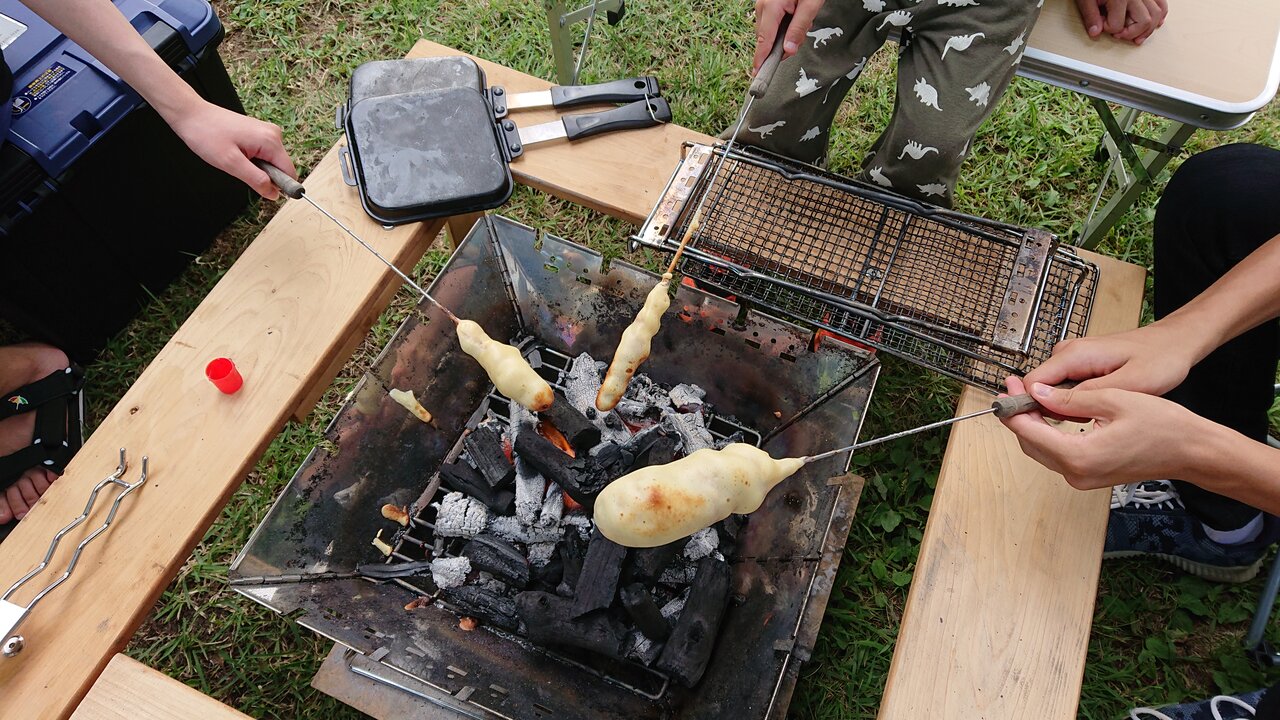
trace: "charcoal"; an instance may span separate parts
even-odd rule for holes
[[[668,394],[672,405],[681,413],[700,412],[706,392],[697,385],[680,384],[672,388]]]
[[[745,437],[742,431],[738,430],[722,440],[717,439],[714,444],[715,449],[722,449],[731,444],[745,442]]]
[[[686,455],[701,449],[714,447],[714,438],[706,428],[704,418],[701,413],[679,413],[670,411],[663,414],[664,424],[669,424],[680,437]]]
[[[674,461],[678,454],[679,440],[675,437],[659,434],[647,445],[643,453],[638,455],[634,464],[632,470],[650,466],[664,465]]]
[[[470,495],[484,504],[499,515],[511,514],[515,496],[510,489],[494,490],[479,472],[463,459],[443,465],[440,472],[442,483],[451,489]]]
[[[527,554],[530,564],[535,567],[540,567],[546,565],[549,561],[556,556],[556,549],[557,543],[551,542],[540,542],[527,544]]]
[[[593,535],[585,556],[576,587],[574,599],[574,617],[580,616],[595,610],[607,608],[612,604],[617,591],[618,582],[627,552],[626,548],[606,538],[597,530]]]
[[[621,658],[625,628],[605,611],[598,611],[579,616],[574,611],[574,601],[549,593],[534,591],[526,591],[517,595],[516,604],[519,617],[523,621],[530,640],[536,643],[547,645],[565,645],[584,649],[614,658]]]
[[[554,551],[553,547],[553,553],[547,562],[540,565],[533,563],[533,570],[530,581],[536,586],[549,591],[555,591],[562,580],[564,568],[562,559],[559,553]]]
[[[633,631],[628,634],[625,644],[624,657],[639,662],[647,666],[652,664],[660,653],[663,646],[661,642],[656,642],[638,631]]]
[[[657,669],[666,672],[688,688],[694,686],[702,676],[712,653],[720,624],[725,612],[730,588],[730,569],[727,563],[708,557],[699,561],[697,574],[684,607],[656,664]]]
[[[595,462],[601,474],[610,481],[618,478],[629,472],[635,463],[635,455],[623,445],[613,443],[601,444],[594,458]]]
[[[438,558],[431,563],[432,578],[437,587],[441,589],[455,588],[464,584],[467,576],[471,571],[471,565],[469,559],[465,557],[447,557]]]
[[[557,391],[551,408],[540,413],[540,417],[551,424],[563,434],[570,445],[577,453],[582,454],[599,444],[601,439],[601,431],[589,419],[570,404],[563,394]]]
[[[659,608],[646,588],[639,583],[634,583],[623,588],[620,592],[620,597],[623,607],[634,624],[643,634],[652,639],[661,641],[666,640],[670,633],[670,625],[662,615]]]
[[[481,532],[487,525],[489,518],[488,510],[484,504],[459,492],[454,492],[446,494],[438,508],[435,525],[436,535],[446,537],[473,537]]]
[[[498,516],[490,519],[487,527],[487,531],[508,541],[528,544],[559,541],[562,535],[561,529],[557,527],[549,528],[523,525],[516,516]]]
[[[576,533],[566,534],[563,542],[559,546],[558,554],[562,565],[562,581],[557,589],[557,593],[566,597],[573,597],[581,572],[588,544]]]
[[[516,435],[515,449],[521,458],[548,479],[557,484],[575,501],[586,508],[592,507],[596,496],[603,489],[607,482],[591,460],[584,456],[571,458],[551,442],[534,432],[521,432]]]
[[[659,583],[671,586],[682,586],[693,582],[697,571],[697,565],[682,558],[668,566],[663,572],[659,579]]]
[[[445,601],[467,614],[493,626],[514,632],[519,630],[519,617],[516,600],[476,586],[465,585],[460,587],[442,590],[442,596]]]
[[[543,502],[547,481],[526,462],[522,458],[516,457],[515,502],[516,517],[525,525],[532,525],[537,522]]]
[[[410,577],[427,573],[431,567],[431,561],[423,560],[386,564],[380,563],[362,564],[357,566],[356,572],[366,578],[379,580]]]
[[[505,540],[490,534],[483,533],[474,537],[463,547],[461,554],[470,561],[474,568],[488,572],[509,585],[521,589],[528,585],[530,574],[529,562],[522,553]]]
[[[684,591],[677,595],[667,602],[661,607],[660,612],[665,619],[669,622],[673,622],[678,618],[684,607],[691,592],[687,587]]]
[[[639,582],[647,586],[651,586],[658,581],[664,571],[681,552],[689,538],[684,538],[665,545],[651,548],[637,549],[631,553],[631,557],[628,577],[629,581]]]
[[[501,433],[490,424],[481,424],[463,438],[463,445],[470,459],[491,487],[497,489],[507,484],[514,479],[515,471],[505,452]]]
[[[683,550],[684,559],[694,562],[712,554],[719,547],[719,536],[715,528],[706,528],[692,535]]]

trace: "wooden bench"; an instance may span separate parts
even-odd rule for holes
[[[72,715],[73,720],[247,720],[247,716],[221,703],[198,691],[122,654],[113,657]]]
[[[43,601],[22,628],[28,648],[16,659],[0,659],[0,697],[22,697],[22,703],[0,703],[0,717],[67,717],[134,632],[220,510],[290,416],[310,409],[400,284],[393,274],[305,203],[289,201],[279,212],[167,344],[85,445],[69,468],[7,540],[0,555],[0,579],[18,578],[37,562],[53,533],[81,511],[88,488],[115,467],[117,447],[128,447],[135,464],[143,453],[151,455],[151,481],[127,500],[111,530],[86,550],[73,577]],[[940,622],[948,630],[924,650],[898,653],[885,703],[897,707],[900,688],[913,687],[911,707],[928,708],[930,718],[961,707],[948,698],[962,691],[957,685],[923,680],[941,674],[989,689],[1004,666],[990,661],[993,653],[1012,646],[1018,679],[980,705],[994,718],[1035,703],[1042,716],[1066,718],[1074,714],[1090,621],[1106,505],[1099,495],[1074,494],[1055,478],[1026,474],[1012,436],[983,423],[957,432],[939,484],[900,648],[925,640],[913,626]],[[535,149],[512,165],[518,181],[637,224],[645,216],[667,181],[685,140],[708,142],[710,138],[676,126],[665,126]],[[340,179],[335,147],[306,179],[307,193],[346,222],[400,268],[411,268],[445,223],[432,222],[385,231],[364,214],[355,195]],[[1136,325],[1141,271],[1114,260],[1091,256],[1104,270],[1093,327],[1113,330]],[[204,363],[221,354],[237,361],[246,386],[235,396],[220,396],[203,377]],[[545,88],[547,82],[484,62],[490,81],[514,92]],[[452,50],[423,40],[411,56],[458,54]],[[66,537],[52,567],[62,567],[82,532]],[[1068,543],[1050,531],[1038,536],[1028,530],[1067,525],[1077,532]],[[951,597],[978,580],[956,574],[981,571],[982,594]],[[1056,598],[1054,607],[1019,603],[1018,594]],[[540,122],[552,112],[521,112],[523,123]],[[967,390],[961,407],[980,402],[983,395]],[[962,464],[957,443],[968,436],[963,455],[977,460]],[[102,506],[84,527],[91,528],[106,513]],[[1009,597],[998,603],[991,595],[1004,589]],[[1061,606],[1073,611],[1064,615],[1049,614]],[[1006,642],[1016,622],[1017,642]]]

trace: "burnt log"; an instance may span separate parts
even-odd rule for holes
[[[687,687],[691,687],[699,681],[705,671],[716,642],[719,626],[726,610],[730,587],[730,567],[726,562],[707,557],[701,560],[687,600],[656,663],[656,668],[667,673]]]
[[[536,432],[525,431],[517,434],[514,449],[521,459],[533,467],[547,479],[557,484],[577,503],[588,509],[593,507],[594,499],[608,482],[588,457],[582,456],[571,458],[562,450]]]
[[[638,582],[650,587],[657,582],[665,570],[681,552],[688,541],[687,537],[662,546],[634,550],[631,555],[628,577],[629,582]]]
[[[664,465],[674,461],[677,457],[677,449],[679,445],[679,439],[668,435],[659,434],[648,445],[642,453],[638,454],[631,470],[639,469],[644,467]]]
[[[601,442],[601,431],[589,419],[570,404],[563,394],[557,391],[552,406],[539,414],[540,419],[548,422],[561,432],[574,450],[581,456]]]
[[[503,489],[494,490],[479,472],[463,459],[442,466],[440,472],[442,483],[453,490],[458,491],[475,498],[499,515],[510,515],[514,508],[514,494],[511,490]]]
[[[634,465],[636,455],[626,447],[616,443],[607,443],[598,450],[593,458],[599,473],[609,482],[628,473]]]
[[[623,588],[620,592],[620,597],[623,607],[638,630],[651,640],[664,641],[669,637],[671,631],[670,624],[661,614],[660,610],[647,589],[639,583],[634,583]]]
[[[441,594],[445,601],[464,613],[480,620],[490,625],[514,632],[519,630],[519,617],[516,600],[476,586],[464,585],[463,586],[441,590]]]
[[[603,536],[597,529],[593,535],[585,556],[574,594],[573,607],[573,616],[577,617],[599,609],[606,609],[613,603],[627,549]]]
[[[515,479],[515,469],[505,452],[501,433],[491,425],[481,424],[463,437],[463,445],[471,461],[491,488],[496,489],[508,485]]]
[[[533,642],[544,645],[560,645],[580,648],[613,658],[621,658],[625,628],[604,610],[577,617],[573,611],[574,601],[553,594],[535,591],[526,591],[516,595],[516,606],[519,617],[524,623],[528,637]]]
[[[502,539],[492,535],[482,533],[469,540],[460,553],[469,560],[473,568],[488,572],[501,581],[517,589],[523,589],[528,585],[530,578],[530,567],[527,558],[511,544]]]

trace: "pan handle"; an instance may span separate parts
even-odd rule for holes
[[[273,184],[277,187],[287,196],[293,199],[301,199],[305,191],[303,185],[289,176],[282,170],[268,162],[259,158],[255,158],[251,161],[260,169],[267,173]]]
[[[653,97],[648,100],[642,100],[615,109],[594,113],[562,116],[568,140],[574,140],[617,130],[646,128],[671,121],[672,117],[670,108],[666,100],[660,97]]]
[[[596,103],[614,103],[631,102],[659,96],[660,92],[656,77],[646,76],[588,85],[572,86],[555,86],[550,89],[553,108],[564,108]]]

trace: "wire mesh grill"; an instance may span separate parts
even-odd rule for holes
[[[1038,301],[1031,304],[1029,333],[1022,352],[993,346],[999,315],[1017,265],[1025,230],[926,206],[866,187],[846,178],[755,151],[735,151],[727,157],[713,187],[697,187],[684,207],[694,208],[708,192],[701,226],[682,261],[681,272],[755,304],[855,339],[965,381],[999,390],[1007,373],[1023,374],[1047,358],[1058,341],[1085,333],[1096,282],[1097,268],[1061,246],[1049,252]],[[667,237],[670,247],[683,236],[693,212],[689,212]],[[706,165],[708,176],[718,156]]]

